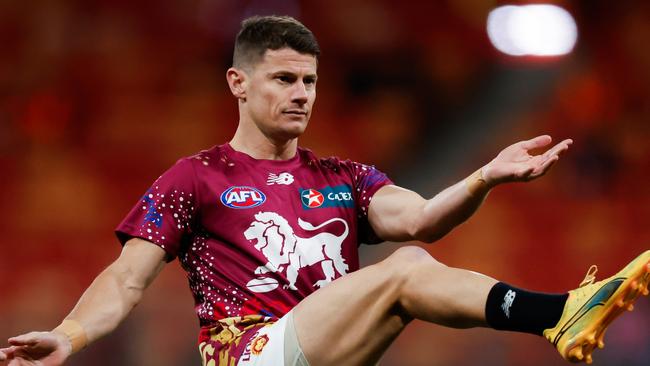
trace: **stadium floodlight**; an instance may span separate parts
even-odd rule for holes
[[[489,13],[487,21],[487,31],[489,39],[495,48],[506,54],[514,56],[556,56],[568,54],[573,50],[577,40],[577,24],[569,12],[559,6],[544,4],[518,6],[510,5],[497,7]]]

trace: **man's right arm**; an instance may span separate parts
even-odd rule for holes
[[[80,330],[85,338],[84,343],[90,343],[112,331],[124,320],[129,313],[140,301],[144,291],[160,272],[165,263],[165,250],[147,241],[137,238],[132,238],[126,243],[119,258],[106,268],[93,282],[84,293],[72,311],[66,318],[66,323],[73,324]],[[72,352],[72,344],[74,340],[70,340],[59,331],[55,330],[50,332],[33,332],[8,339],[11,347],[0,350],[0,360],[27,357],[33,358],[36,353],[43,354],[41,359],[45,365],[60,365]]]
[[[391,185],[380,188],[372,198],[369,207],[368,219],[375,233],[384,240],[397,241],[417,240],[430,243],[441,238],[454,228],[468,219],[480,206],[491,187],[501,183],[533,180],[545,174],[558,159],[560,154],[567,150],[573,141],[567,138],[543,153],[536,154],[532,151],[548,146],[551,142],[551,136],[544,135],[528,140],[518,142],[504,149],[490,162],[466,179],[444,190],[432,198],[427,200],[418,194],[409,190]]]

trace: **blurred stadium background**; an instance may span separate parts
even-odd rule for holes
[[[147,0],[36,0],[0,2],[0,229],[0,340],[27,330],[52,328],[67,314],[85,287],[121,250],[111,232],[152,181],[180,157],[228,140],[237,125],[236,102],[227,90],[224,74],[230,64],[233,38],[243,17],[255,14],[288,14],[297,17],[315,32],[323,50],[317,103],[311,124],[301,143],[322,155],[333,154],[377,165],[398,183],[429,196],[474,171],[510,143],[544,133],[576,143],[547,176],[537,182],[496,188],[476,217],[427,250],[446,264],[479,271],[521,286],[553,293],[577,286],[591,264],[596,263],[605,277],[650,245],[650,3],[645,1],[550,1],[568,10],[578,22],[578,44],[569,56],[545,58],[503,56],[489,44],[486,31],[487,12],[504,2],[481,0],[411,2],[348,0],[313,1]],[[200,365],[195,343],[198,327],[184,275],[177,262],[168,265],[127,321],[114,333],[72,359],[69,365]],[[560,365],[565,364],[546,342],[533,336],[498,333],[484,329],[457,331],[415,321],[387,353],[381,365]],[[648,365],[650,360],[650,301],[646,298],[608,330],[605,349],[595,353],[596,365]],[[396,248],[396,243],[362,248],[365,264],[380,260]]]

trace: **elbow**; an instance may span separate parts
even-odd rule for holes
[[[145,288],[145,286],[132,280],[128,280],[123,283],[123,290],[125,294],[125,297],[129,299],[132,307],[134,307],[139,303],[143,296]]]
[[[146,286],[134,274],[132,269],[127,266],[123,266],[114,264],[108,268],[113,277],[119,292],[121,293],[124,299],[128,299],[131,304],[132,302],[132,307],[139,302]]]
[[[456,226],[451,222],[442,218],[428,218],[428,220],[424,214],[411,221],[412,225],[410,229],[411,237],[416,240],[426,243],[433,243],[444,237],[446,235]]]
[[[412,239],[428,244],[433,243],[443,237],[447,232],[441,232],[436,226],[422,220],[414,220],[412,226],[410,230],[411,234],[410,235]]]

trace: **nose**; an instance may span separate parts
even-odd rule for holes
[[[295,83],[292,92],[292,102],[293,102],[300,105],[306,104],[308,100],[308,93],[307,88],[304,82],[300,81]]]

